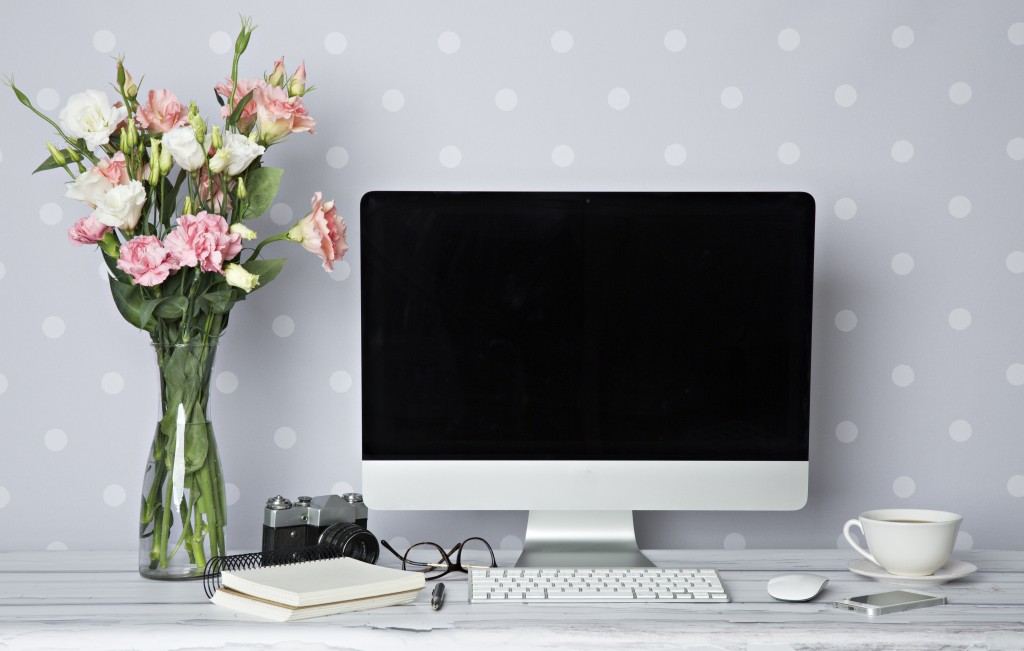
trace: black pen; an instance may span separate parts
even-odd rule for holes
[[[445,587],[443,583],[438,583],[432,592],[431,597],[431,606],[433,610],[437,610],[441,608],[444,600]]]

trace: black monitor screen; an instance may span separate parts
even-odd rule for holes
[[[363,197],[360,223],[363,403],[363,459],[642,460],[807,460],[814,223],[814,199],[803,193],[371,192]]]

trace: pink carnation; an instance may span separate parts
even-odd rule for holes
[[[134,238],[124,243],[120,249],[120,256],[116,264],[118,268],[130,275],[137,285],[153,286],[160,284],[173,272],[179,268],[178,263],[157,237],[150,235],[143,235]]]
[[[148,94],[148,104],[139,107],[136,118],[140,126],[152,132],[166,132],[176,127],[184,125],[187,121],[188,110],[179,103],[175,94],[167,90],[151,90]]]
[[[256,90],[254,96],[257,106],[256,110],[261,144],[268,145],[292,133],[301,132],[314,133],[315,120],[309,116],[300,96],[289,97],[288,93],[283,87],[267,86]]]
[[[346,241],[347,226],[342,218],[337,215],[334,201],[323,202],[321,192],[316,192],[311,199],[312,211],[295,225],[288,233],[288,239],[299,243],[308,251],[321,257],[323,261],[322,266],[327,271],[333,271],[333,262],[342,260],[348,249]]]
[[[112,227],[103,224],[91,214],[78,220],[68,231],[68,236],[71,243],[75,246],[80,246],[84,244],[94,244],[102,239],[109,232],[113,230]]]
[[[178,218],[178,226],[165,237],[165,245],[180,266],[199,267],[204,271],[223,273],[223,264],[231,260],[242,251],[241,235],[229,232],[229,227],[223,216],[202,211],[195,215],[185,214]]]

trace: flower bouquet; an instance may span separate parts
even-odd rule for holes
[[[109,286],[117,309],[128,322],[150,334],[160,371],[161,409],[143,485],[140,524],[140,573],[151,578],[186,578],[200,575],[211,556],[224,554],[225,501],[223,476],[212,427],[207,414],[211,370],[217,345],[233,305],[277,277],[286,260],[260,258],[261,251],[270,241],[289,240],[320,256],[327,272],[347,252],[344,221],[337,215],[333,201],[324,201],[320,192],[313,194],[311,211],[288,230],[247,246],[257,236],[245,223],[265,213],[277,192],[284,170],[263,165],[265,151],[292,133],[313,132],[314,122],[302,101],[308,91],[304,63],[289,77],[282,57],[262,79],[238,78],[238,64],[254,28],[246,19],[236,40],[230,76],[214,87],[224,125],[209,127],[194,102],[185,107],[170,90],[150,90],[144,101],[122,58],[117,61],[115,103],[102,91],[88,90],[71,96],[57,123],[36,109],[23,92],[7,80],[19,101],[55,128],[63,146],[47,143],[49,155],[36,171],[63,169],[70,177],[65,196],[83,202],[92,211],[69,228],[68,236],[73,245],[97,244],[109,272]]]

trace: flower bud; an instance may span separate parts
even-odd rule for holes
[[[134,99],[137,95],[139,90],[137,85],[134,81],[132,77],[123,66],[123,60],[118,60],[117,71],[117,75],[118,87],[127,98]]]
[[[127,127],[121,127],[119,134],[119,147],[121,152],[127,155],[131,152],[132,148],[130,145],[128,135],[128,131]]]
[[[285,85],[286,75],[284,64],[284,59],[283,57],[275,61],[273,70],[270,75],[266,79],[267,83],[272,86],[282,87]]]
[[[153,140],[151,144],[150,157],[149,163],[150,167],[149,183],[153,186],[157,185],[161,177],[161,140]]]
[[[237,180],[237,196],[243,200],[247,198],[247,190],[243,178],[239,177]]]
[[[194,210],[191,196],[186,196],[183,203],[182,213],[185,214],[192,215],[194,214],[193,210]]]
[[[81,156],[77,150],[72,147],[67,150],[68,157],[74,162],[78,162],[81,160]]]
[[[62,166],[66,165],[66,158],[51,142],[47,141],[46,145],[51,155],[52,160],[58,165]]]
[[[124,91],[126,95],[129,99],[135,99],[137,96],[139,88],[132,78],[130,74],[127,74],[126,82],[124,87]]]
[[[129,121],[126,131],[127,148],[132,149],[138,145],[139,139],[138,132],[133,121]]]
[[[196,135],[196,140],[201,144],[205,142],[207,130],[207,125],[201,116],[198,113],[189,117],[188,122],[192,127]]]
[[[209,158],[209,169],[212,174],[220,174],[227,168],[230,161],[228,152],[220,148],[213,156]]]
[[[304,59],[289,82],[288,89],[289,96],[301,96],[305,94],[306,80],[306,72],[304,63]]]
[[[246,49],[252,32],[254,28],[251,24],[251,19],[243,19],[243,23],[242,28],[236,40],[234,51],[236,55],[241,55]]]
[[[173,166],[173,160],[169,150],[166,148],[161,148],[160,163],[160,174],[165,176],[170,173]]]
[[[223,147],[223,141],[219,127],[215,124],[211,132],[212,144],[214,149],[219,150]]]
[[[107,231],[101,240],[97,241],[97,244],[107,256],[114,259],[118,259],[120,254],[120,244],[116,236],[112,231]]]
[[[239,235],[243,240],[253,240],[257,236],[256,232],[241,223],[236,223],[229,227],[229,232]]]
[[[224,274],[227,284],[243,289],[247,294],[259,285],[259,276],[251,273],[236,263],[230,263],[224,266]]]

